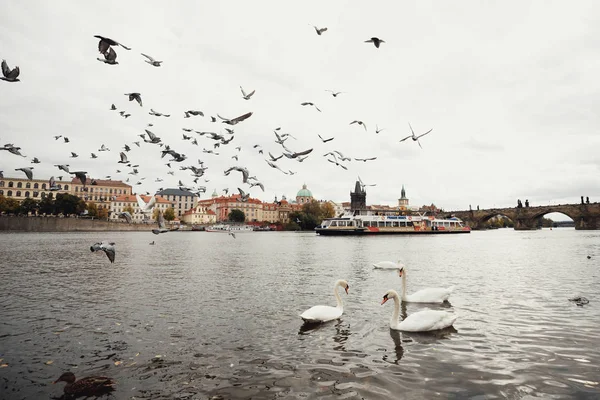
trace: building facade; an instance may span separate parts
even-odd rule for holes
[[[31,198],[35,200],[41,200],[53,192],[55,197],[57,193],[66,193],[70,194],[71,188],[71,183],[67,181],[56,181],[56,185],[60,190],[49,191],[49,180],[39,180],[37,179],[31,180],[19,178],[0,178],[0,195],[16,200],[21,201],[27,198]]]
[[[296,199],[296,203],[301,204],[309,203],[309,202],[313,200],[313,196],[311,191],[307,189],[307,185],[303,183],[302,189],[297,192]]]
[[[217,222],[216,213],[208,207],[200,205],[198,205],[185,212],[184,213],[181,220],[186,224],[196,225],[199,224],[213,224]]]
[[[127,211],[133,210],[132,216],[133,222],[138,223],[145,222],[155,222],[153,215],[154,209],[160,209],[163,213],[169,208],[173,208],[173,203],[159,196],[156,196],[156,202],[152,213],[149,213],[145,215],[141,212],[135,195],[130,194],[126,195],[122,195],[114,197],[110,200],[110,213],[109,220],[119,220],[119,213]],[[139,195],[146,204],[151,200],[151,196]]]
[[[401,193],[401,197],[402,198],[398,199],[398,207],[402,210],[407,210],[409,207],[409,200],[406,196],[404,185],[402,185]]]
[[[190,191],[184,190],[177,188],[168,188],[170,189],[165,189],[157,193],[157,195],[173,203],[174,205],[175,216],[181,218],[186,211],[190,209],[195,207],[198,203],[198,196]]]
[[[108,180],[94,179],[87,177],[85,189],[79,178],[73,178],[71,181],[71,189],[70,194],[77,196],[87,202],[94,202],[98,208],[104,208],[111,211],[111,203],[112,199],[121,196],[132,196],[132,186],[118,180]]]

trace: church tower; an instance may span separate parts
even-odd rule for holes
[[[404,185],[402,185],[401,193],[401,197],[398,201],[398,204],[400,209],[405,210],[408,208],[409,204],[409,200],[406,196]]]
[[[360,210],[366,210],[366,193],[363,187],[361,186],[359,181],[356,181],[355,188],[354,192],[350,192],[351,204],[351,211]]]

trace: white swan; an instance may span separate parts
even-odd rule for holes
[[[334,286],[334,293],[337,303],[337,307],[326,306],[320,305],[314,306],[303,312],[300,316],[304,321],[310,323],[325,322],[337,319],[341,317],[343,313],[343,302],[336,288],[340,286],[344,288],[347,295],[348,293],[349,286],[346,280],[338,280]]]
[[[404,264],[399,261],[396,263],[392,261],[382,261],[380,262],[371,264],[373,265],[374,269],[392,269],[396,270],[400,268],[404,267]]]
[[[394,310],[390,322],[390,328],[396,330],[412,332],[423,332],[443,329],[452,326],[458,315],[449,312],[436,310],[425,310],[414,313],[410,315],[401,322],[399,320],[399,313],[400,305],[398,293],[393,290],[389,290],[383,297],[382,305],[386,303],[391,297],[394,301]]]
[[[406,267],[401,267],[398,272],[400,277],[402,278],[402,301],[406,302],[421,303],[442,303],[448,300],[455,287],[453,286],[446,288],[426,288],[409,295],[406,294]]]

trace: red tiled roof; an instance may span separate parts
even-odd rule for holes
[[[118,187],[126,187],[131,188],[131,185],[129,185],[121,181],[117,180],[107,180],[93,179],[89,177],[87,177],[86,186],[88,186],[92,184],[92,182],[95,182],[94,186]],[[81,184],[80,178],[74,177],[71,181],[72,184]]]
[[[137,203],[137,200],[136,195],[121,195],[116,197],[113,201],[122,202],[132,202]],[[172,204],[172,202],[158,196],[156,196],[156,203],[161,203]],[[151,198],[151,196],[144,195],[140,195],[140,196],[145,203],[149,202]]]

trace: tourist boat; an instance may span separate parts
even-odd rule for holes
[[[253,227],[249,225],[236,225],[222,224],[219,224],[204,228],[206,232],[220,232],[227,233],[231,232],[236,233],[240,233],[253,232]]]
[[[316,233],[320,235],[371,235],[394,234],[440,234],[463,233],[470,233],[470,227],[464,225],[460,219],[455,217],[441,218],[424,214],[410,215],[400,215],[396,212],[373,212],[369,210],[343,214],[341,217],[333,218],[329,218],[322,221],[321,225],[315,228]]]

